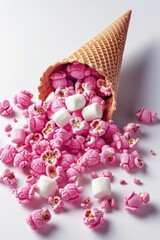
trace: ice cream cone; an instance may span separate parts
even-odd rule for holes
[[[39,92],[39,97],[41,100],[45,100],[49,93],[54,90],[49,80],[51,75],[56,71],[64,68],[67,63],[78,62],[85,64],[93,68],[105,77],[107,84],[111,86],[112,92],[112,96],[106,102],[106,109],[104,113],[103,118],[107,120],[111,119],[112,115],[116,108],[116,95],[117,91],[119,74],[120,72],[123,55],[128,29],[131,13],[131,11],[128,11],[104,30],[96,36],[67,58],[59,62],[54,65],[49,67],[43,75],[40,80],[40,84],[38,88]]]

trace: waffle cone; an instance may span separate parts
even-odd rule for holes
[[[131,13],[131,11],[128,11],[104,30],[72,54],[68,57],[60,62],[57,63],[49,67],[43,75],[40,80],[40,84],[38,88],[39,92],[39,97],[41,100],[45,100],[49,93],[54,90],[49,81],[51,75],[56,71],[62,70],[67,63],[78,62],[85,64],[96,70],[105,77],[107,84],[111,86],[112,92],[112,97],[106,100],[106,109],[104,112],[103,118],[107,120],[112,118],[112,115],[116,108],[116,95],[117,91],[119,74],[120,72],[123,55],[128,29]]]

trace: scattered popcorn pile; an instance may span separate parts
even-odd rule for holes
[[[107,209],[116,207],[116,202],[112,194],[111,186],[112,174],[107,168],[111,165],[116,165],[127,171],[133,168],[143,168],[144,162],[138,152],[135,148],[139,140],[135,136],[140,130],[140,124],[128,123],[124,128],[124,133],[120,133],[120,130],[112,120],[106,121],[103,118],[103,114],[106,109],[106,100],[112,97],[112,90],[107,84],[103,76],[93,69],[81,63],[76,62],[71,64],[66,65],[64,69],[51,75],[50,81],[55,91],[51,92],[45,102],[39,101],[36,103],[32,103],[32,99],[33,95],[27,91],[22,91],[18,94],[14,96],[14,103],[17,107],[22,109],[26,120],[22,127],[14,128],[9,123],[5,128],[5,130],[11,138],[12,143],[0,149],[0,159],[3,164],[12,164],[23,171],[26,178],[26,186],[13,189],[13,193],[21,204],[26,205],[33,201],[36,194],[46,199],[46,204],[50,204],[54,212],[60,211],[63,207],[66,201],[73,202],[78,202],[80,207],[85,208],[83,219],[84,222],[89,228],[94,229],[100,226],[104,222],[103,209]],[[101,201],[99,205],[101,209],[91,207],[91,199],[89,196],[83,200],[83,173],[97,165],[102,165],[104,169],[100,176],[93,170],[91,174],[91,185],[93,197]],[[145,192],[136,193],[132,192],[124,196],[124,202],[126,209],[132,212],[137,212],[143,203],[146,204],[150,201],[149,193]],[[45,206],[41,209],[37,209],[28,216],[27,221],[31,228],[35,230],[42,229],[51,218],[50,212]],[[156,118],[156,113],[142,108],[137,114],[138,119],[145,123],[155,122]],[[11,185],[15,186],[16,181],[16,177],[13,171],[8,168],[0,175],[0,181],[7,185]],[[8,100],[4,100],[0,105],[0,115],[5,116],[12,116],[14,111]],[[135,184],[141,184],[141,180],[134,178]],[[120,179],[119,184],[126,184],[125,179]]]

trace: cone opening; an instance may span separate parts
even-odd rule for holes
[[[98,97],[101,97],[104,101],[105,103],[103,113],[103,118],[104,120],[108,120],[112,118],[112,114],[115,109],[115,94],[110,83],[102,73],[98,70],[89,65],[85,64],[80,61],[70,61],[64,60],[64,61],[57,63],[53,66],[49,67],[45,73],[44,74],[41,80],[41,84],[39,87],[39,91],[40,93],[39,98],[44,101],[47,97],[52,91],[55,92],[57,88],[53,86],[52,81],[53,83],[53,76],[56,77],[56,81],[58,80],[58,76],[55,74],[62,74],[67,72],[67,85],[68,87],[69,83],[75,87],[76,85],[76,93],[81,93],[82,95],[85,90],[84,91],[84,86],[82,87],[84,79],[86,79],[90,71],[91,76],[96,79],[96,87],[95,91],[96,91]],[[73,75],[76,75],[76,68],[78,64],[82,67],[82,68],[86,70],[84,77],[83,76],[84,72],[80,73],[82,74],[82,79],[78,79]],[[110,94],[107,95],[100,91],[101,88],[110,90]],[[74,73],[69,72],[69,70],[72,66],[74,69]],[[91,83],[89,84],[93,84],[95,83]],[[77,73],[78,75],[78,70]]]

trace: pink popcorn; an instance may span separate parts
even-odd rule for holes
[[[67,66],[67,71],[71,76],[72,77],[78,80],[80,80],[84,78],[86,73],[85,70],[86,70],[86,66],[83,64],[76,62],[72,63],[72,64]]]
[[[13,160],[17,153],[17,151],[15,147],[9,144],[7,145],[6,146],[6,147],[0,149],[0,159],[2,162],[7,164],[13,162]]]
[[[55,98],[58,99],[65,99],[67,97],[75,94],[75,91],[73,86],[68,86],[70,87],[61,88],[57,88],[55,91]]]
[[[0,115],[4,116],[8,116],[13,114],[14,112],[11,106],[10,107],[10,102],[8,100],[4,100],[1,104],[0,102]]]
[[[75,163],[75,159],[73,155],[69,153],[68,153],[65,151],[63,151],[61,157],[60,161],[60,165],[62,166],[65,171],[69,168],[72,163]]]
[[[49,116],[50,119],[50,115],[51,115],[58,111],[59,109],[64,108],[65,108],[65,100],[61,98],[57,98],[59,99],[55,99],[55,100],[50,106],[49,111],[49,115],[47,110],[47,113]]]
[[[15,157],[14,156],[13,164],[14,166],[20,168],[20,169],[24,169],[25,167],[31,163],[32,157],[31,153],[28,151],[24,149],[24,150],[21,151],[17,153]]]
[[[80,135],[84,133],[87,133],[89,129],[89,125],[87,121],[85,120],[81,120],[83,119],[79,117],[75,117],[70,120],[71,129],[73,133],[73,134],[77,134]]]
[[[139,168],[143,168],[144,164],[144,162],[139,153],[135,150],[135,152],[134,150],[131,154],[131,158],[135,159],[134,160],[135,166]]]
[[[117,206],[116,202],[114,198],[109,198],[107,199],[103,199],[101,202],[100,207],[103,209],[110,210],[112,208],[116,208]]]
[[[57,72],[59,73],[55,72],[57,73],[53,73],[50,78],[52,81],[51,83],[53,88],[55,89],[60,88],[61,88],[61,89],[66,87],[67,86],[66,73],[62,72]]]
[[[145,192],[140,192],[139,195],[142,199],[143,203],[147,204],[150,200],[150,196],[149,193]]]
[[[89,100],[89,104],[96,103],[98,103],[102,109],[103,111],[105,109],[105,105],[106,105],[104,100],[99,96],[95,96]]]
[[[135,123],[129,123],[123,128],[124,132],[128,132],[132,134],[135,134],[139,132],[140,130],[140,125]]]
[[[102,150],[100,154],[101,162],[105,164],[115,164],[117,162],[117,158],[114,148],[113,148],[108,145],[104,145],[102,148]]]
[[[43,115],[38,115],[34,116],[30,116],[28,121],[29,129],[33,132],[40,132],[44,127],[46,123],[46,117]]]
[[[101,175],[102,177],[106,177],[110,179],[110,182],[113,178],[112,172],[106,169],[102,171]]]
[[[47,122],[45,126],[42,130],[42,131],[44,138],[49,140],[52,139],[55,132],[55,127],[56,129],[55,124],[53,120],[51,120]]]
[[[54,139],[58,145],[60,145],[64,144],[69,140],[71,136],[69,132],[63,128],[59,128],[55,130]]]
[[[113,137],[113,141],[111,145],[116,147],[117,149],[121,151],[121,150],[126,149],[131,149],[135,147],[138,143],[139,139],[137,137],[136,139],[132,138],[130,133],[129,132],[125,132],[124,135],[122,135],[119,133],[114,134]]]
[[[33,104],[30,106],[28,108],[26,112],[24,112],[26,117],[40,115],[45,115],[45,114],[50,106],[52,104],[49,102],[43,101],[39,100],[39,101],[34,104]]]
[[[108,125],[106,122],[100,119],[97,119],[93,120],[90,124],[90,128],[89,133],[94,136],[98,136],[99,137],[104,135],[107,129]]]
[[[69,143],[66,143],[68,148],[73,152],[71,153],[77,153],[81,151],[82,150],[84,150],[84,146],[85,138],[82,136],[78,135],[77,134],[75,138],[71,138],[68,142]]]
[[[67,169],[66,174],[67,178],[69,179],[73,177],[79,178],[80,176],[81,178],[81,174],[85,171],[85,168],[83,166],[79,165],[75,164],[77,163],[73,163],[69,166],[71,167]]]
[[[105,140],[103,138],[99,137],[95,142],[94,148],[95,148],[99,151],[101,151],[103,146],[106,144]]]
[[[36,155],[40,155],[46,150],[50,150],[51,146],[50,148],[50,143],[46,140],[43,140],[33,143],[32,148],[33,152],[32,153],[33,157]]]
[[[97,84],[98,89],[99,87],[100,92],[104,94],[106,96],[111,96],[112,94],[112,92],[110,86],[108,86],[107,81],[104,79],[98,79]]]
[[[91,171],[91,175],[92,179],[98,178],[98,176],[97,172],[93,171],[92,173]]]
[[[5,169],[1,176],[0,177],[0,182],[2,182],[7,185],[11,185],[9,186],[16,184],[16,179],[14,173],[14,172],[9,169]]]
[[[91,201],[89,197],[88,197],[81,202],[81,207],[84,208],[90,208],[91,205]]]
[[[130,169],[135,167],[135,166],[139,168],[142,168],[144,166],[144,162],[141,158],[139,154],[136,150],[131,153],[127,153],[129,152],[127,150],[123,150],[123,152],[120,156],[120,168],[121,166],[124,170],[129,171]]]
[[[86,137],[84,145],[85,145],[86,149],[89,148],[94,148],[98,140],[98,137],[97,136],[93,136],[89,134],[86,136]]]
[[[75,92],[80,94],[84,94],[82,93],[86,90],[82,87],[82,80],[77,80],[75,83],[74,88],[75,86]]]
[[[13,99],[14,100],[14,104],[18,107],[22,109],[23,109],[29,106],[30,104],[31,106],[31,100],[33,96],[34,95],[29,92],[30,91],[22,90],[24,91],[20,91],[19,94],[16,94]]]
[[[40,143],[43,138],[42,134],[40,133],[30,133],[26,136],[25,140],[25,144],[27,147],[28,148],[32,147],[34,144],[39,143]]]
[[[64,202],[63,201],[59,196],[56,196],[52,197],[52,196],[48,198],[48,202],[51,206],[54,212],[59,212],[62,208],[64,206]]]
[[[80,162],[83,166],[90,167],[97,165],[100,161],[100,155],[98,151],[94,149],[89,149],[89,151],[88,149],[80,159]]]
[[[72,116],[73,118],[78,117],[83,118],[82,114],[82,110],[80,109],[81,110],[77,110],[73,112],[72,111]]]
[[[15,189],[13,189],[13,194],[14,192],[15,196],[18,200],[20,204],[26,205],[30,203],[34,196],[35,195],[36,187],[35,185],[28,185],[26,186],[21,188]]]
[[[87,87],[85,85],[87,84],[83,85],[82,83],[82,88],[83,86],[84,90],[82,94],[85,98],[87,102],[90,102],[92,98],[96,96],[96,95],[95,91],[91,90],[89,90],[85,89]]]
[[[50,221],[51,217],[51,215],[48,209],[44,207],[43,208],[35,210],[27,217],[26,221],[27,223],[31,228],[32,229],[36,231],[44,227],[45,227],[46,223]]]
[[[46,175],[51,178],[53,179],[58,183],[59,183],[63,180],[64,176],[64,171],[62,167],[60,166],[55,167],[55,165],[53,164],[48,164],[46,167]]]
[[[143,203],[147,204],[148,203],[150,199],[149,194],[145,192],[138,194],[137,195],[134,191],[130,193],[125,195],[124,198],[125,206],[126,210],[131,211],[129,212],[134,213],[138,212],[140,207],[141,207]]]
[[[137,113],[136,116],[138,119],[140,121],[145,124],[147,124],[152,123],[156,121],[157,113],[158,112],[148,110],[148,109],[141,108]]]
[[[68,183],[64,188],[60,188],[59,191],[59,192],[61,196],[62,200],[66,201],[75,202],[80,198],[80,194],[83,193],[83,187],[79,186],[80,185],[76,182],[77,183]]]
[[[30,176],[27,176],[26,182],[28,185],[32,185],[36,183],[37,179],[32,175],[28,175]]]
[[[116,124],[114,124],[113,120],[110,120],[106,123],[108,123],[108,126],[106,132],[103,136],[107,142],[111,142],[113,138],[113,135],[119,132],[119,129]]]
[[[86,224],[89,228],[94,229],[95,229],[99,227],[104,223],[103,212],[97,208],[89,209],[91,208],[87,209],[84,212],[83,220],[84,224]]]
[[[31,175],[32,175],[37,178],[38,178],[42,175],[45,175],[46,170],[46,166],[44,161],[42,159],[38,158],[37,159],[33,159],[31,163],[30,169],[29,170]]]
[[[82,87],[86,90],[86,89],[89,90],[95,90],[97,83],[96,77],[90,75],[90,76],[85,77],[83,81]]]
[[[58,148],[53,149],[55,150],[48,150],[44,151],[41,155],[41,159],[45,162],[46,166],[47,164],[51,164],[55,165],[59,162],[58,161],[61,156],[61,154]]]

